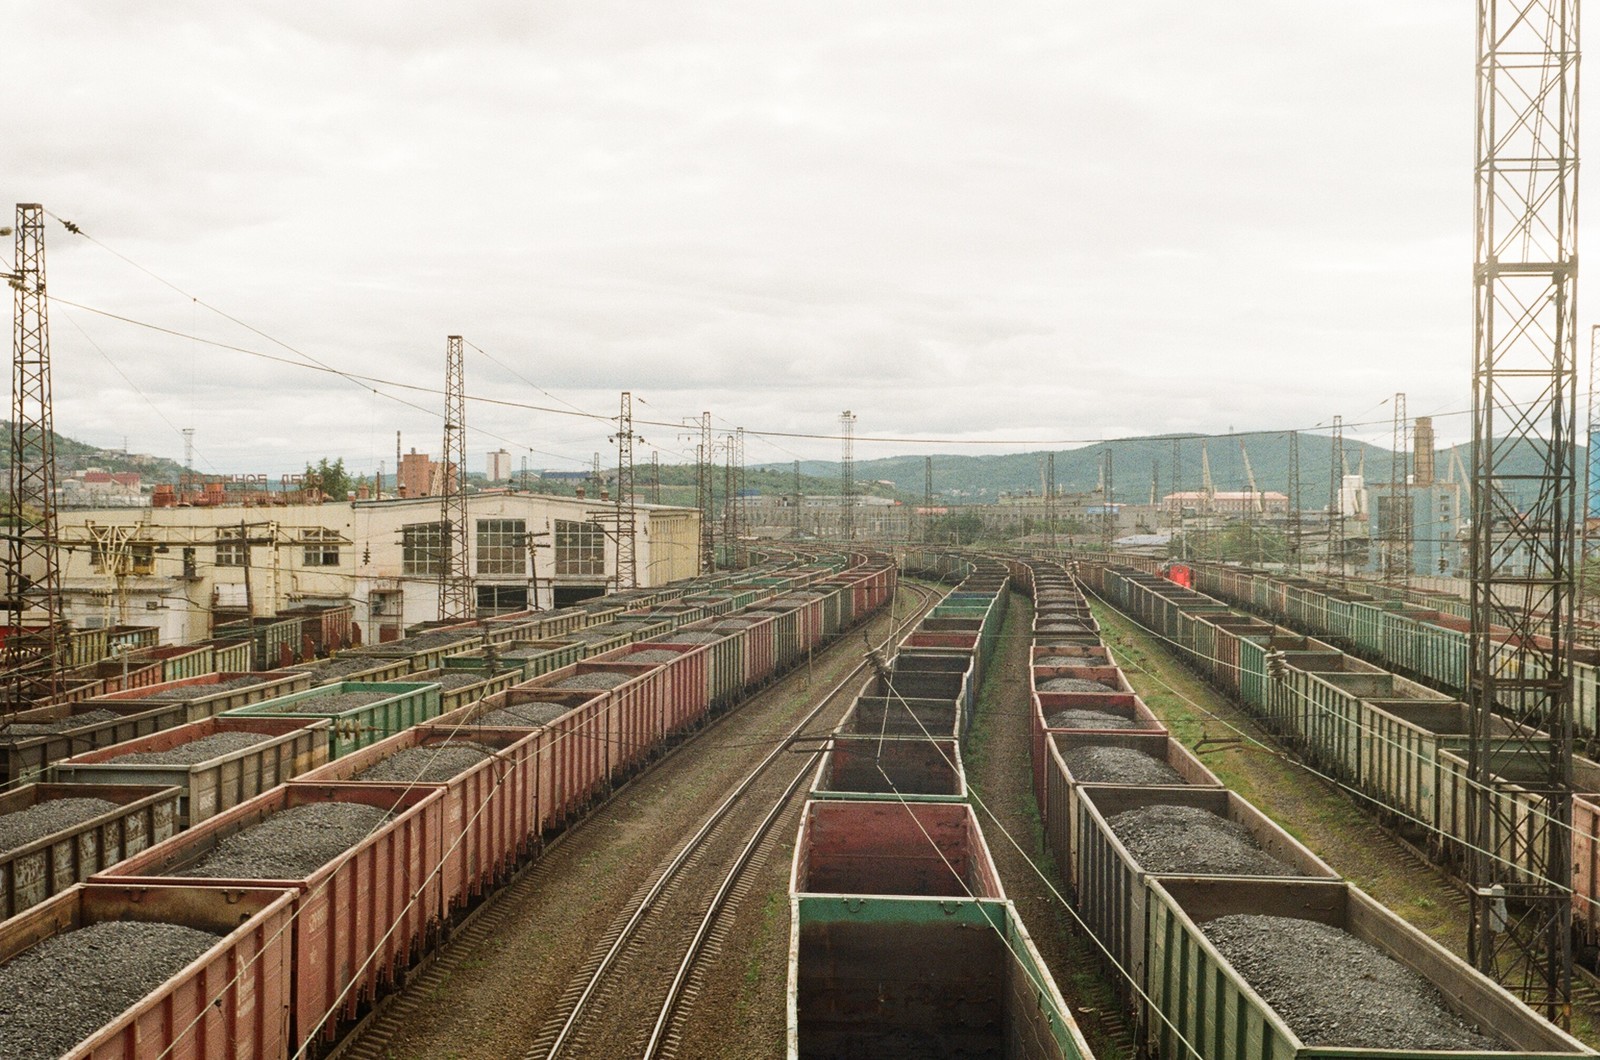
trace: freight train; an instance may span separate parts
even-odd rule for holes
[[[1085,1060],[1092,1054],[1001,884],[967,794],[960,749],[1005,616],[1009,577],[1000,563],[917,555],[903,561],[911,572],[952,580],[966,575],[864,683],[824,754],[801,818],[790,881],[791,924],[787,1057],[804,1058],[988,1056]]]
[[[1036,766],[1046,833],[1083,917],[1124,977],[1124,990],[1150,1052],[1163,1058],[1370,1055],[1397,1057],[1594,1055],[1498,986],[1366,896],[1221,782],[1147,714],[1122,677],[1110,649],[1087,630],[1034,647]],[[1465,732],[1449,698],[1352,658],[1332,646],[1236,613],[1212,598],[1130,567],[1084,562],[1081,574],[1106,600],[1166,641],[1192,667],[1255,714],[1317,769],[1435,837],[1460,855],[1461,760],[1454,752]],[[1295,1023],[1315,1019],[1295,1007],[1294,997],[1326,992],[1294,948],[1338,946],[1339,959],[1369,969],[1372,952],[1354,953],[1348,935],[1417,974],[1434,990],[1427,1015],[1381,997],[1389,1015],[1371,1028],[1378,1053],[1307,1043]],[[1192,845],[1199,826],[1212,838],[1172,864],[1148,865],[1172,852],[1141,853],[1133,831],[1157,809],[1156,821],[1182,822]],[[1065,675],[1104,684],[1068,703],[1049,699],[1051,682]],[[1055,565],[1033,562],[1034,585],[1043,615],[1046,568],[1057,591],[1065,575]],[[1425,1020],[1448,1029],[1448,1046],[1406,1037]],[[1137,783],[1102,774],[1091,753],[1139,771]],[[1099,730],[1083,725],[1088,716],[1047,713],[1061,706],[1104,714]],[[1225,852],[1238,863],[1204,872],[1206,859]],[[1080,624],[1092,623],[1080,597],[1068,601]],[[1496,796],[1515,801],[1529,796],[1505,784]],[[1220,844],[1229,832],[1246,847],[1223,852]],[[1346,1028],[1359,1022],[1359,1003],[1350,1001]],[[1341,993],[1362,984],[1347,978],[1334,985]],[[1081,653],[1085,666],[1066,666],[1065,659]]]
[[[9,797],[57,811],[84,797],[103,797],[113,807],[26,843],[2,862],[8,918],[0,923],[0,977],[6,997],[48,998],[48,1004],[16,1005],[0,1023],[0,1050],[8,1056],[273,1058],[318,1051],[446,937],[462,914],[665,747],[881,608],[896,590],[897,569],[881,557],[808,557],[671,591],[602,600],[577,609],[433,629],[407,640],[338,653],[319,668],[281,671],[246,684],[197,677],[133,692],[199,697],[151,700],[162,719],[135,741],[107,749],[101,735],[65,729],[87,747],[48,747],[15,773],[12,782],[55,769],[81,783],[19,786]],[[95,973],[74,976],[66,953],[85,935]],[[74,1002],[72,988],[93,996],[96,1004]],[[108,943],[100,932],[129,934]],[[250,703],[229,698],[247,688]]]

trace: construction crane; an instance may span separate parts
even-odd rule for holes
[[[1240,438],[1240,450],[1250,494],[1248,504],[1256,512],[1264,511],[1255,477],[1244,439]]]

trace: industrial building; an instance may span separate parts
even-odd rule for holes
[[[439,568],[445,540],[438,497],[257,507],[234,506],[72,510],[60,513],[64,615],[73,626],[148,625],[160,627],[162,643],[188,643],[208,637],[215,614],[265,616],[307,605],[350,603],[367,638],[393,637],[406,627],[439,617]],[[616,541],[609,506],[582,499],[492,491],[468,495],[468,510],[475,524],[467,543],[478,613],[489,614],[570,603],[617,587]],[[698,510],[641,504],[636,507],[635,545],[638,585],[653,586],[698,573]]]

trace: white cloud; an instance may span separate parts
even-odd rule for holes
[[[1070,11],[1053,4],[910,3],[781,5],[467,2],[167,4],[5,3],[0,59],[14,84],[39,86],[0,118],[10,165],[0,196],[41,201],[152,271],[281,340],[351,370],[437,387],[445,334],[459,332],[565,400],[608,415],[631,388],[664,420],[712,410],[749,428],[832,434],[840,408],[860,413],[859,433],[1032,438],[1310,425],[1408,390],[1414,409],[1465,407],[1468,391],[1473,27],[1470,12],[1443,1],[1330,5],[1133,3]],[[172,424],[196,426],[199,451],[225,470],[284,470],[328,452],[364,470],[392,457],[393,431],[436,449],[439,419],[326,377],[74,314]],[[60,297],[288,357],[90,244],[50,230],[50,283]],[[177,455],[182,442],[57,313],[57,426],[76,436]],[[579,462],[606,444],[603,424],[477,404],[473,450],[530,447]],[[552,400],[469,352],[469,391],[544,406]],[[781,440],[768,458],[836,456],[837,442]],[[863,458],[916,447],[862,444]]]

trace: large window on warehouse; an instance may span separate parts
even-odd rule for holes
[[[217,542],[215,548],[215,565],[219,567],[244,567],[245,561],[244,529],[237,527],[220,527],[217,532]]]
[[[555,572],[556,576],[571,575],[605,576],[605,533],[599,524],[557,519],[554,530],[554,552]]]
[[[338,531],[321,528],[311,528],[300,531],[304,549],[303,562],[306,567],[332,566],[337,567],[340,561],[340,552],[339,545],[341,538]]]
[[[526,573],[526,553],[527,541],[525,519],[479,519],[476,524],[476,573],[480,575],[522,575]]]
[[[436,576],[443,572],[448,556],[450,523],[446,522],[409,524],[402,527],[402,575]]]

